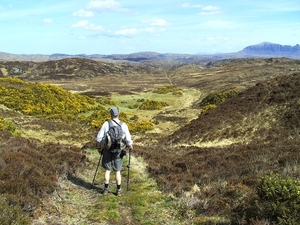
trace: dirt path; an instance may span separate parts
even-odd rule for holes
[[[172,84],[173,86],[173,83],[169,75],[165,72],[166,77],[169,81],[171,86]]]

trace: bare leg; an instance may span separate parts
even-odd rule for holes
[[[105,184],[109,184],[110,176],[110,172],[112,171],[106,170],[105,173],[104,178],[104,182]]]
[[[121,185],[121,171],[117,171],[116,174],[116,181],[117,185]]]

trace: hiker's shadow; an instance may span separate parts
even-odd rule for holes
[[[74,184],[82,187],[88,189],[92,190],[92,189],[100,193],[102,193],[103,189],[104,188],[101,188],[95,185],[91,185],[93,184],[89,182],[87,182],[84,180],[75,176],[74,175],[69,173],[66,178]]]

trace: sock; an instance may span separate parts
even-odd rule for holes
[[[107,189],[109,188],[109,184],[106,184],[104,185],[106,190]]]
[[[117,190],[120,190],[121,189],[121,185],[117,185]]]

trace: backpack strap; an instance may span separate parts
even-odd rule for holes
[[[108,120],[109,127],[109,129],[112,125],[113,127],[112,120]]]
[[[117,125],[121,127],[122,123],[122,121],[119,122],[121,123],[119,123],[114,120],[110,120],[111,124],[112,122],[111,121],[115,122]]]

